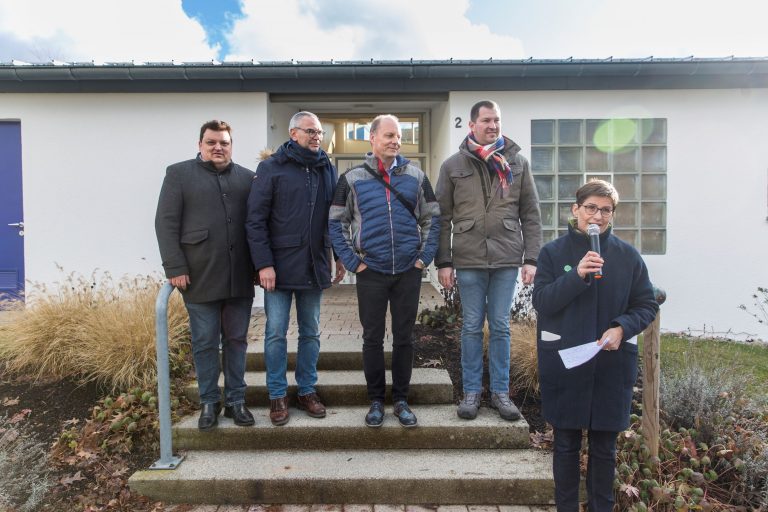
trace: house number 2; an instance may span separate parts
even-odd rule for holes
[[[462,119],[461,117],[457,117],[454,119],[455,123],[454,127],[457,128],[462,128]]]

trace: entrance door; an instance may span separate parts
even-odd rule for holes
[[[0,159],[0,297],[23,298],[24,282],[24,256],[22,188],[21,147],[20,122],[12,122],[0,121],[0,155],[4,155]]]

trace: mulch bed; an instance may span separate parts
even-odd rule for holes
[[[50,476],[55,483],[38,510],[57,512],[70,512],[74,510],[126,510],[136,511],[153,510],[153,506],[145,497],[132,495],[127,487],[127,479],[136,469],[148,467],[158,456],[157,447],[137,443],[130,454],[110,457],[96,457],[88,461],[83,461],[82,457],[55,457],[49,466]],[[84,384],[71,379],[38,381],[25,377],[10,378],[0,366],[0,415],[10,418],[38,440],[52,448],[64,430],[84,425],[91,417],[92,409],[99,399],[105,396],[105,391],[92,382]]]

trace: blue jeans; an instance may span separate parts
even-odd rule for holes
[[[251,315],[252,298],[235,298],[204,303],[185,303],[189,314],[192,348],[201,404],[218,403],[221,399],[218,381],[221,370],[219,355],[220,345],[222,350],[221,364],[223,368],[225,405],[229,406],[244,403],[246,386],[244,377],[246,360],[247,333]]]
[[[616,440],[619,432],[598,431],[589,429],[588,434],[588,462],[586,480],[588,512],[612,512],[614,504],[613,482],[616,464]],[[580,452],[583,434],[581,429],[566,429],[554,428],[553,457],[553,473],[555,485],[555,499],[558,512],[579,512]]]
[[[464,393],[482,393],[483,355],[483,326],[486,315],[489,323],[489,368],[491,392],[507,394],[509,390],[510,350],[510,313],[518,272],[516,267],[493,269],[457,269],[456,273],[462,307],[463,319],[461,338],[461,353],[463,388]]]
[[[270,399],[284,398],[287,394],[287,336],[292,300],[295,295],[299,338],[295,377],[298,387],[298,394],[302,396],[314,393],[317,380],[317,364],[320,346],[319,329],[320,306],[322,294],[322,289],[294,290],[276,290],[264,293],[265,312],[267,319],[265,330],[265,359],[267,374],[267,384]]]

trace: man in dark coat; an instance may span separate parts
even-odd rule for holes
[[[189,314],[193,354],[202,410],[198,423],[199,429],[205,431],[215,427],[221,407],[218,381],[221,370],[219,360],[219,345],[223,351],[222,361],[224,376],[225,416],[233,418],[236,424],[244,426],[253,425],[254,418],[245,406],[246,383],[244,379],[248,329],[254,292],[253,273],[245,232],[246,203],[254,172],[232,162],[231,126],[222,121],[214,120],[206,123],[200,128],[199,153],[195,159],[179,162],[168,167],[159,197],[155,225],[163,266],[170,283],[181,291]]]
[[[613,485],[617,434],[628,427],[633,388],[637,375],[637,337],[653,320],[658,309],[646,267],[639,253],[634,248],[611,233],[611,220],[619,198],[614,186],[602,180],[593,180],[578,189],[572,211],[574,217],[566,234],[544,246],[539,256],[532,298],[537,314],[538,342],[537,351],[543,416],[554,428],[553,470],[555,483],[555,498],[558,512],[578,512],[580,452],[583,428],[588,431],[589,444],[586,488],[590,512],[609,512],[614,508]],[[558,350],[596,342],[601,349],[596,356],[580,365],[566,369]],[[600,252],[592,251],[587,231],[594,224],[599,232]]]
[[[336,170],[320,146],[324,133],[318,117],[310,112],[298,112],[289,122],[290,139],[269,158],[261,162],[253,179],[249,197],[246,227],[253,265],[258,272],[259,283],[265,291],[264,301],[267,320],[265,330],[265,358],[270,404],[270,420],[275,425],[285,425],[289,420],[287,393],[287,333],[292,301],[295,296],[299,334],[295,377],[298,387],[298,406],[306,411],[310,417],[325,418],[326,410],[316,392],[317,372],[316,368],[320,347],[319,319],[322,290],[331,286],[331,268],[332,254],[328,233],[328,214],[337,177]],[[346,272],[341,263],[337,261],[334,283],[340,282]]]

